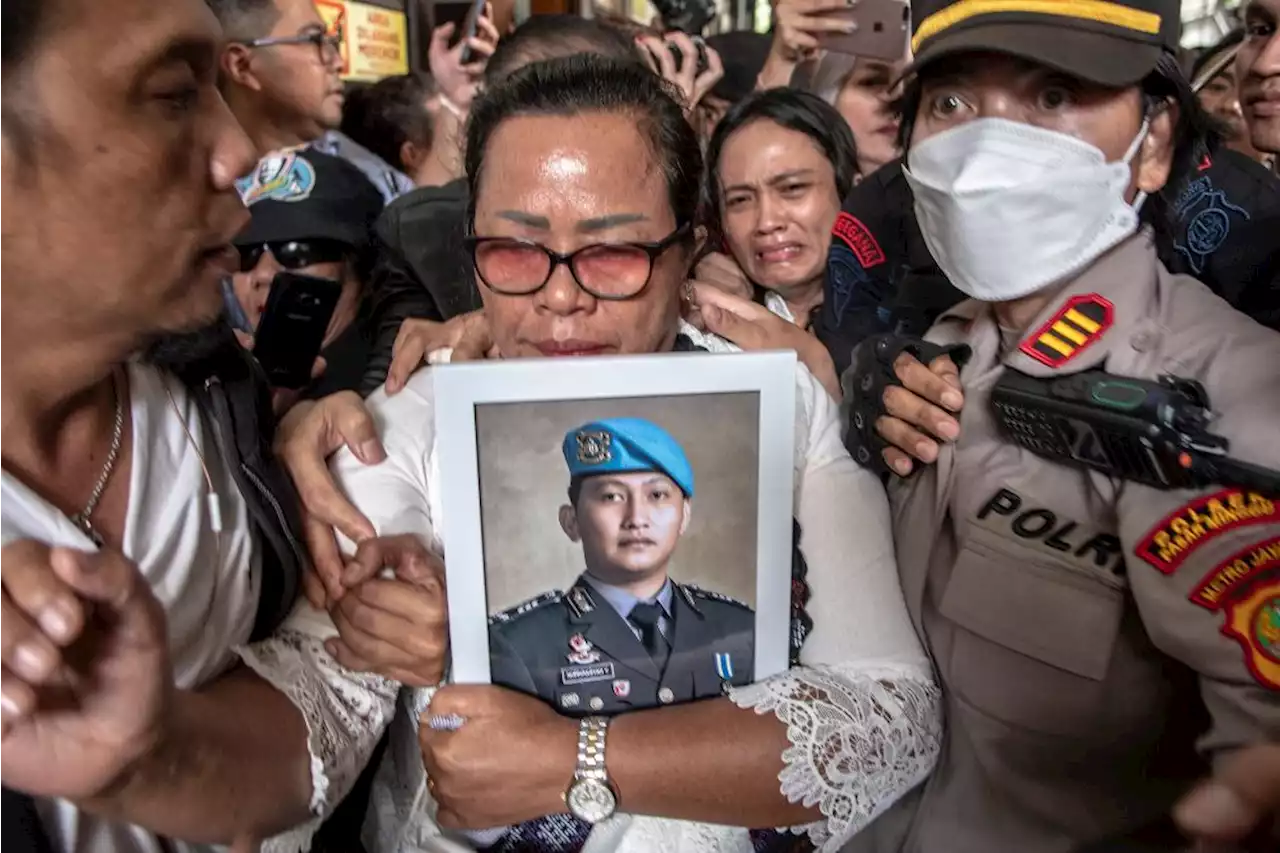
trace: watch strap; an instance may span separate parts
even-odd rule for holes
[[[609,781],[605,761],[606,742],[609,723],[608,718],[592,716],[581,719],[579,728],[577,764],[575,779],[594,779],[602,781]]]

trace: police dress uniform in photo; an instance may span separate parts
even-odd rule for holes
[[[542,698],[567,715],[608,714],[711,697],[752,681],[754,642],[754,611],[732,598],[669,579],[653,601],[638,601],[625,590],[607,586],[584,572],[566,591],[548,593],[490,618],[492,681]],[[694,490],[694,473],[682,448],[668,433],[647,420],[617,417],[588,423],[566,434],[562,449],[571,478],[650,471],[666,474],[690,500]]]
[[[1280,509],[1275,496],[1227,486],[1165,491],[1043,459],[1002,435],[991,404],[992,388],[1007,370],[1049,380],[1092,369],[1147,380],[1170,374],[1201,382],[1216,413],[1212,431],[1229,439],[1232,456],[1265,468],[1280,469],[1280,336],[1236,311],[1197,280],[1166,271],[1149,231],[1140,229],[1056,289],[1049,304],[1021,331],[1001,330],[990,304],[967,299],[942,314],[925,339],[940,346],[967,345],[972,351],[960,374],[965,398],[958,441],[942,445],[937,462],[889,485],[904,601],[945,687],[947,734],[939,764],[916,796],[899,804],[845,848],[854,851],[1065,853],[1104,839],[1128,836],[1166,819],[1175,800],[1208,771],[1208,762],[1280,732]],[[1176,44],[1177,2],[917,3],[917,33],[934,20],[934,34],[917,44],[917,62],[954,50],[1005,50],[1045,64],[1058,64],[1060,51],[1030,52],[1054,43],[1073,46],[1093,62],[1102,50],[1133,54]]]

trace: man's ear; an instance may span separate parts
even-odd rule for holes
[[[429,149],[420,146],[406,139],[399,148],[400,166],[403,172],[411,177],[415,174],[429,153]]]
[[[227,81],[254,91],[260,91],[262,87],[261,83],[253,69],[253,49],[239,43],[230,43],[225,46],[220,59],[220,63],[222,75]]]
[[[682,536],[686,533],[690,523],[692,512],[692,505],[691,500],[686,498],[683,502],[683,515],[680,527],[680,535]]]
[[[573,506],[569,504],[565,504],[560,507],[559,512],[559,521],[562,529],[572,542],[577,543],[581,541],[576,512]]]
[[[1150,195],[1157,193],[1167,184],[1171,173],[1175,148],[1175,133],[1180,117],[1179,107],[1170,99],[1151,115],[1148,133],[1141,145],[1137,156],[1135,183],[1138,189]]]

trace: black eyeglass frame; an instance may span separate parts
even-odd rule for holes
[[[463,239],[474,270],[485,286],[495,293],[507,296],[532,296],[545,288],[558,267],[563,265],[567,267],[576,285],[594,298],[606,301],[625,301],[639,297],[648,287],[651,280],[655,263],[664,253],[683,239],[690,233],[692,226],[688,222],[678,227],[661,240],[649,242],[637,242],[627,241],[595,243],[579,247],[570,253],[559,253],[536,241],[516,237],[467,235]],[[623,295],[599,293],[582,283],[575,267],[575,258],[590,251],[611,248],[638,249],[648,256],[648,269],[643,282],[634,292]],[[481,246],[493,243],[507,243],[540,250],[547,256],[550,262],[546,276],[540,284],[528,289],[511,290],[497,288],[487,280],[476,260],[476,253]]]
[[[341,56],[341,47],[343,40],[343,32],[340,28],[332,33],[321,30],[289,36],[271,36],[236,42],[247,47],[256,48],[286,45],[302,45],[310,43],[315,46],[321,62],[325,63]],[[327,47],[332,53],[326,54]]]

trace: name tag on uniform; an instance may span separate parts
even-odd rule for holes
[[[610,662],[604,664],[584,666],[564,667],[560,669],[560,680],[563,685],[573,685],[615,679],[614,663]]]

